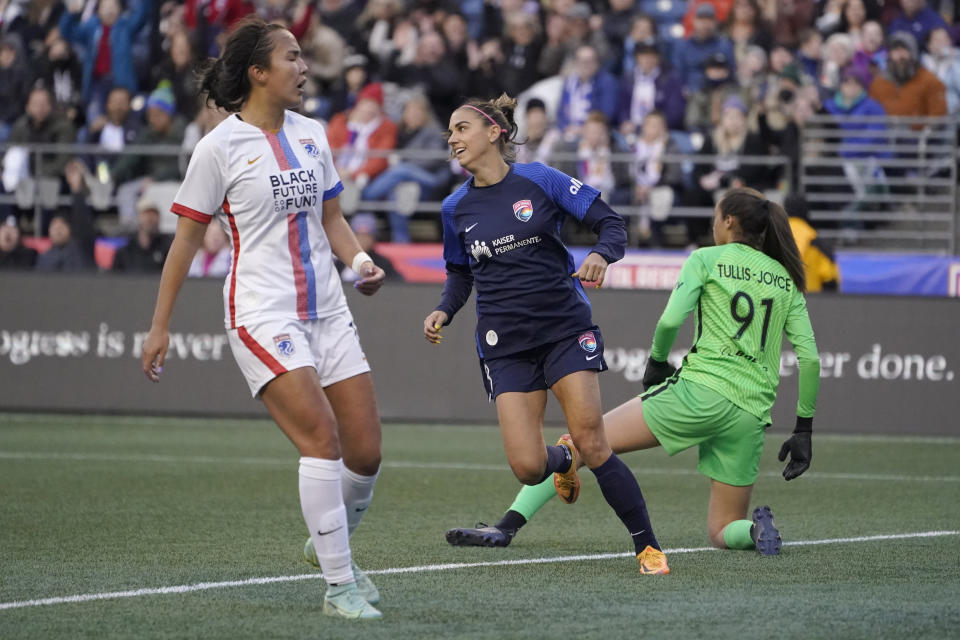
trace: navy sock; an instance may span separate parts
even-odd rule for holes
[[[512,534],[521,528],[528,520],[520,513],[509,509],[504,515],[494,526],[504,531],[508,531]]]
[[[614,453],[605,462],[593,470],[605,499],[628,529],[635,544],[636,553],[640,553],[648,545],[660,550],[660,546],[655,537],[641,490],[635,477],[629,469]]]
[[[569,470],[572,461],[569,450],[565,447],[557,445],[555,446],[546,446],[547,460],[547,464],[543,475],[538,483],[542,482],[555,472],[564,473]]]

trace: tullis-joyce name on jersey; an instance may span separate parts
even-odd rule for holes
[[[726,264],[717,262],[716,267],[720,277],[736,280],[747,281],[751,280],[759,284],[777,287],[788,292],[792,290],[792,282],[790,278],[779,274],[775,274],[765,270],[753,270],[749,267],[737,265]]]
[[[318,203],[319,189],[314,169],[294,169],[269,176],[274,200],[274,212],[294,212],[313,207]]]

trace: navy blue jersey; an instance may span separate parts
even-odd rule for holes
[[[600,236],[593,250],[610,263],[623,257],[627,238],[623,219],[600,199],[598,190],[541,163],[512,164],[505,178],[495,185],[475,187],[472,178],[443,201],[442,216],[447,281],[439,308],[452,319],[476,284],[477,348],[481,358],[501,357],[550,343],[593,326],[590,303],[578,278],[571,278],[577,267],[559,236],[565,216],[571,216],[591,227]]]

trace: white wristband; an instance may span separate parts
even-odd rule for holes
[[[372,262],[372,258],[365,252],[361,250],[353,259],[351,267],[354,272],[360,275],[360,269],[365,262],[370,261]]]

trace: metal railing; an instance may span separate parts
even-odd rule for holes
[[[957,182],[957,120],[949,118],[896,118],[815,116],[802,131],[798,182],[811,205],[811,219],[823,237],[853,247],[956,253],[960,243]],[[42,174],[44,156],[58,154],[85,159],[129,155],[179,156],[182,173],[190,153],[179,146],[128,146],[121,150],[108,150],[92,144],[25,144],[34,174]],[[0,194],[0,203],[31,202],[36,232],[40,231],[42,209],[68,204],[71,198],[57,191],[53,198],[41,179],[32,182],[33,194]],[[740,156],[735,159],[740,165],[773,167],[782,169],[781,183],[790,184],[792,165],[786,156]],[[114,207],[113,183],[88,176],[91,203],[98,209]],[[731,159],[724,156],[679,153],[664,155],[663,162],[682,164],[689,178],[691,167]],[[406,160],[449,159],[446,151],[370,151],[370,155],[387,156],[392,164]],[[673,206],[670,216],[684,218],[708,218],[713,215],[712,207]],[[442,210],[440,199],[419,200],[412,211],[417,214],[436,215]],[[355,210],[390,211],[396,205],[387,201],[366,201],[360,198]],[[634,205],[622,205],[615,208],[626,217],[644,215],[646,208]],[[578,160],[578,154],[556,152],[546,158],[551,164]],[[612,163],[626,163],[632,169],[635,158],[631,153],[616,153],[609,156]],[[855,129],[881,123],[882,129]],[[0,155],[13,144],[0,144]]]
[[[957,118],[940,118],[817,115],[801,131],[801,152],[798,170],[800,186],[810,204],[810,217],[822,237],[848,247],[871,249],[892,249],[955,254],[960,243],[957,194]]]

